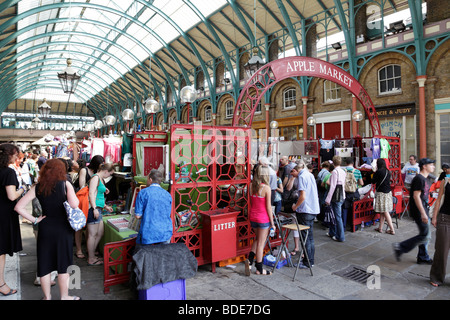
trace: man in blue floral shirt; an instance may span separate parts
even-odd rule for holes
[[[169,243],[173,233],[173,226],[171,216],[172,197],[171,197],[170,193],[163,189],[160,185],[164,176],[160,171],[153,169],[147,177],[147,188],[142,189],[138,194],[136,199],[135,212],[136,217],[141,220],[140,229],[136,240],[137,244],[144,245],[162,243]]]

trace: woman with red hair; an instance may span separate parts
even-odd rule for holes
[[[69,224],[66,211],[63,204],[67,200],[72,208],[76,208],[79,203],[72,185],[66,179],[66,168],[63,162],[58,159],[50,159],[44,164],[40,171],[37,185],[32,187],[28,193],[17,203],[15,210],[21,215],[35,224],[39,224],[39,229],[37,239],[37,259],[38,265],[37,276],[41,278],[41,285],[44,295],[45,300],[51,300],[51,272],[55,270],[58,272],[58,282],[61,300],[78,300],[81,298],[68,295],[68,288],[69,278],[68,267],[73,264],[73,241],[74,231]],[[42,216],[35,218],[26,210],[27,205],[36,197],[39,201],[42,208]]]

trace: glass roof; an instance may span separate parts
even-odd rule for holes
[[[17,60],[18,66],[23,66],[23,72],[37,66],[29,62],[40,61],[42,75],[38,82],[46,78],[46,87],[39,88],[21,97],[27,99],[39,98],[44,96],[53,101],[67,101],[67,95],[61,94],[53,95],[59,86],[56,74],[65,68],[67,57],[72,59],[74,68],[82,77],[83,81],[78,85],[85,87],[90,96],[70,96],[70,102],[84,102],[102,90],[147,59],[152,52],[156,52],[164,46],[180,36],[181,32],[186,32],[201,21],[195,12],[182,0],[157,0],[153,1],[115,0],[92,0],[85,2],[51,0],[23,0],[18,3],[18,15],[38,7],[49,6],[48,10],[37,12],[18,22],[18,30],[23,30],[32,24],[43,23],[40,27],[29,30],[18,37],[18,43],[25,42],[17,50],[19,56]],[[219,9],[228,2],[224,0],[191,0],[190,2],[206,17]],[[46,53],[44,59],[37,53]],[[151,2],[154,8],[145,5]],[[34,59],[25,59],[34,55]],[[44,44],[52,43],[51,47]],[[29,67],[24,66],[24,60]],[[46,21],[53,21],[49,25]]]

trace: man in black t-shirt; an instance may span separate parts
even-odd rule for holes
[[[410,251],[417,246],[420,248],[417,256],[417,263],[421,263],[432,264],[432,260],[428,254],[427,248],[430,238],[430,225],[428,201],[428,197],[430,185],[427,179],[428,175],[435,171],[435,161],[427,158],[423,158],[419,162],[420,173],[414,177],[411,183],[410,196],[410,213],[417,225],[420,233],[416,236],[399,243],[394,243],[393,247],[395,256],[399,261],[401,255]]]

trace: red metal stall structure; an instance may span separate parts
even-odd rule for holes
[[[301,56],[293,56],[272,61],[260,68],[248,81],[242,90],[235,107],[232,126],[238,126],[251,127],[253,121],[253,117],[257,106],[266,92],[277,83],[287,78],[307,76],[308,77],[316,77],[331,81],[350,91],[361,104],[365,111],[366,117],[369,121],[372,132],[374,138],[383,138],[387,139],[391,146],[389,153],[389,157],[390,163],[389,167],[392,176],[391,183],[394,187],[406,191],[401,178],[400,165],[400,144],[398,138],[386,137],[382,136],[376,109],[367,92],[355,78],[342,69],[328,62],[319,59]],[[373,199],[363,199],[354,203],[353,231],[358,223],[360,224],[369,220],[373,220]],[[304,106],[303,115],[306,116],[306,106]],[[304,118],[304,127],[306,130],[306,123]]]
[[[211,254],[206,252],[203,243],[209,239],[203,239],[204,233],[202,220],[205,213],[222,209],[228,212],[237,212],[236,225],[236,243],[222,242],[218,244],[210,244],[214,250],[221,250],[217,246],[236,246],[236,256],[248,253],[254,236],[248,218],[248,212],[250,205],[247,191],[251,180],[250,156],[251,132],[249,128],[245,128],[176,124],[171,126],[170,133],[170,160],[171,193],[173,201],[172,210],[172,217],[174,225],[174,231],[172,242],[184,242],[196,258],[199,265],[211,263],[217,262],[210,259]]]
[[[391,187],[393,196],[397,197],[396,215],[399,217],[402,211],[403,197],[403,193],[408,191],[404,187],[401,175],[400,143],[400,139],[396,137],[380,136],[376,136],[379,138],[383,138],[387,140],[390,146],[390,149],[388,154],[389,166],[388,168],[391,175]],[[351,218],[349,222],[350,222],[352,228],[352,232],[355,232],[363,223],[372,222],[379,219],[379,214],[376,214],[373,210],[373,205],[374,199],[369,196],[369,192],[361,199],[353,202],[353,209]],[[361,139],[355,139],[358,148],[362,148],[361,143]]]

